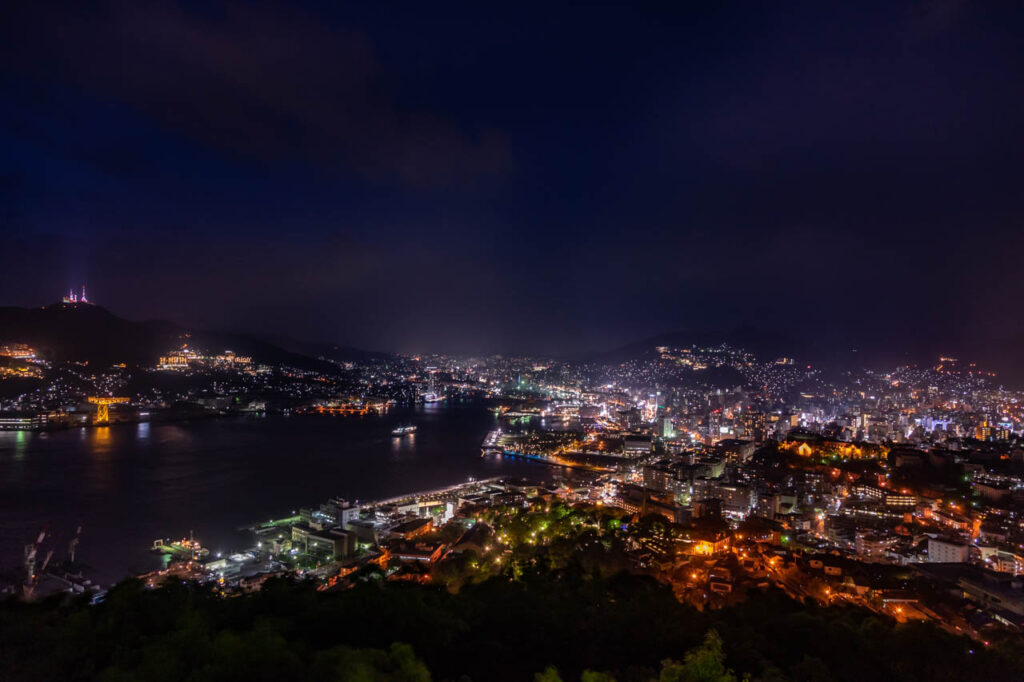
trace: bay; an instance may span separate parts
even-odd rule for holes
[[[552,480],[554,471],[539,463],[480,456],[480,443],[497,422],[483,403],[443,403],[393,409],[384,415],[230,417],[175,423],[138,423],[50,432],[0,432],[0,567],[10,574],[22,564],[25,547],[45,528],[49,532],[39,559],[53,548],[55,561],[63,558],[78,526],[83,526],[76,558],[93,569],[89,577],[103,585],[159,567],[159,558],[147,551],[155,538],[186,538],[190,532],[214,553],[245,549],[251,540],[239,527],[291,513],[301,506],[315,506],[335,495],[352,500],[372,500],[494,476],[526,476],[536,480]],[[406,423],[418,426],[414,436],[393,438],[391,430]]]

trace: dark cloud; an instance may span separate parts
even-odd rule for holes
[[[100,5],[23,3],[0,26],[0,176],[15,179],[0,188],[17,233],[0,247],[0,303],[38,304],[83,279],[115,312],[383,348],[568,352],[606,347],[674,329],[728,329],[743,323],[771,332],[909,344],[920,338],[987,337],[1019,331],[1017,259],[1024,248],[1020,199],[1024,52],[1024,9],[1012,4],[919,2],[678,4],[658,8],[551,4],[541,13],[472,6],[341,4],[310,0],[298,4],[130,3]]]
[[[964,0],[921,0],[911,9],[911,26],[916,30],[926,35],[935,35],[951,28],[965,4]]]
[[[246,3],[194,8],[171,2],[114,2],[100,9],[29,3],[13,21],[29,30],[8,37],[4,67],[9,73],[49,77],[132,107],[159,124],[203,146],[262,163],[312,162],[328,168],[341,167],[372,178],[397,181],[416,187],[472,184],[507,172],[510,162],[508,146],[497,130],[464,126],[439,112],[403,107],[366,37],[286,7],[271,9]],[[116,148],[90,153],[105,169],[128,174],[138,169],[143,160],[126,148]]]

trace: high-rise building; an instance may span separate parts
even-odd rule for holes
[[[658,415],[660,392],[654,394],[650,394],[643,407],[643,421],[650,423],[655,421]]]
[[[742,414],[741,419],[744,429],[744,436],[748,439],[760,442],[765,439],[767,423],[766,415],[761,412],[749,411]]]
[[[667,415],[663,415],[658,418],[658,422],[657,435],[664,439],[671,439],[675,437],[675,430],[671,418]]]

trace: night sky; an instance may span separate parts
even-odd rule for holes
[[[98,302],[129,319],[166,318],[198,327],[250,331],[385,350],[574,352],[607,348],[671,330],[753,328],[800,335],[821,332],[840,339],[886,338],[896,345],[947,334],[985,338],[1020,333],[1024,220],[1024,4],[1011,2],[689,3],[627,7],[625,3],[521,4],[467,3],[233,4],[124,1],[107,4],[4,3],[0,28],[0,305],[42,305],[84,281]]]

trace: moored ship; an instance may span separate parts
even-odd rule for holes
[[[209,555],[209,550],[203,547],[190,535],[190,539],[183,539],[176,541],[168,539],[158,539],[153,542],[152,551],[156,553],[167,555],[176,558],[186,558],[197,559]]]

